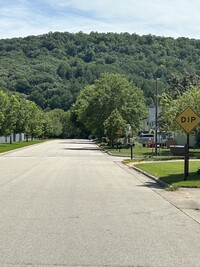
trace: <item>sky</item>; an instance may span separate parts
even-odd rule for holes
[[[19,37],[25,37],[31,35],[39,35],[54,31],[75,33],[81,31],[86,33],[95,32],[114,32],[118,33],[123,32],[135,33],[141,35],[151,34],[153,35],[178,38],[179,37],[184,37],[200,39],[200,0],[109,0],[0,0],[0,39]]]

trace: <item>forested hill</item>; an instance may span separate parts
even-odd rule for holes
[[[160,37],[149,35],[140,36],[136,34],[123,33],[119,34],[113,33],[101,33],[93,32],[86,34],[81,32],[74,34],[68,32],[62,33],[56,32],[38,36],[29,36],[25,38],[17,38],[0,40],[0,88],[12,91],[16,91],[26,95],[29,100],[33,100],[44,109],[48,109],[61,108],[65,110],[69,109],[82,88],[87,84],[91,84],[103,73],[108,72],[124,74],[128,79],[143,90],[148,103],[151,104],[155,89],[155,78],[162,76],[159,83],[159,91],[169,90],[169,82],[174,75],[180,77],[186,74],[193,75],[200,75],[200,40],[181,38],[176,39]]]

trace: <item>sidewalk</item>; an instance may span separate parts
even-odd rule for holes
[[[189,216],[196,221],[200,223],[200,189],[198,188],[180,188],[179,190],[175,191],[170,191],[162,190],[160,193],[160,195],[171,203],[178,208],[183,212]]]
[[[131,164],[127,165],[121,163],[121,167],[123,168],[131,174],[137,179],[141,181],[147,186],[149,187],[165,199],[184,213],[200,224],[200,188],[181,188],[175,191],[169,191],[165,190],[163,186],[157,182],[157,180],[149,175],[148,176],[138,170],[132,168]]]

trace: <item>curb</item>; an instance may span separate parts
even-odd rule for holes
[[[111,156],[120,157],[128,157],[123,155],[117,154],[112,154],[112,153],[108,151],[104,151]]]
[[[148,173],[134,166],[128,168],[131,168],[139,172],[140,173],[144,174],[144,175],[153,180],[161,186],[164,187],[170,187],[170,184],[167,183]]]
[[[104,152],[111,156],[118,157],[129,158],[131,157],[127,156],[120,154],[122,155],[118,154],[114,154],[110,152],[107,150],[103,150]]]

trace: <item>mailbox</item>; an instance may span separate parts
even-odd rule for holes
[[[170,147],[171,153],[175,156],[185,156],[185,146],[175,145],[170,145]]]

